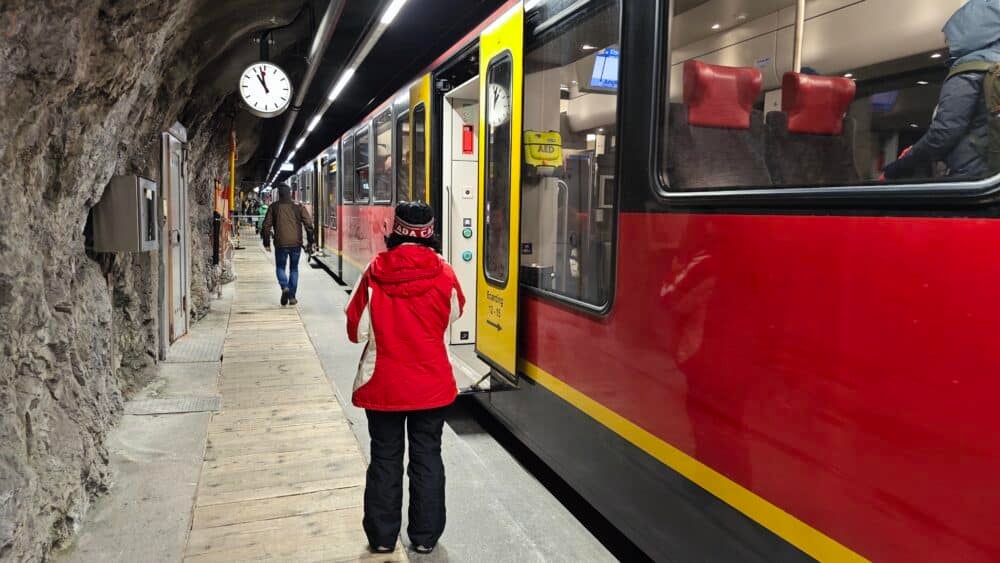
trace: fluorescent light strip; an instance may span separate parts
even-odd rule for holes
[[[387,8],[383,14],[381,20],[381,24],[388,25],[393,21],[407,0],[394,0]]]
[[[307,128],[307,132],[312,132],[320,122],[321,121],[321,117],[320,115],[316,115],[312,121],[310,123]]]
[[[306,137],[301,137],[297,142],[294,148],[297,150],[304,144],[305,138]]]
[[[347,68],[344,72],[332,90],[328,97],[329,102],[335,100],[346,86],[354,74],[355,70],[354,68]]]

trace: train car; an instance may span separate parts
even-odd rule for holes
[[[931,165],[905,181],[880,181],[880,170],[928,130],[947,71],[942,27],[963,0],[666,1],[536,0],[508,3],[407,88],[338,140],[332,181],[336,247],[346,277],[353,279],[382,244],[394,202],[424,198],[436,207],[446,258],[453,263],[472,305],[448,338],[455,346],[471,346],[490,367],[494,391],[477,397],[493,414],[648,555],[659,561],[986,561],[1000,559],[991,510],[1000,503],[998,424],[988,401],[999,387],[1000,349],[990,339],[1000,331],[999,261],[991,233],[997,229],[997,171],[971,178]],[[390,194],[377,185],[389,162],[400,173]]]

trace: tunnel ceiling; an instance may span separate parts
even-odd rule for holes
[[[297,153],[294,163],[297,168],[324,150],[347,129],[363,118],[380,102],[411,82],[438,57],[503,4],[503,0],[409,0],[357,71],[353,78]],[[348,0],[329,46],[323,56],[321,66],[305,99],[286,143],[283,158],[301,135],[315,111],[321,106],[355,47],[388,4],[388,0],[381,2]],[[237,117],[240,131],[259,129],[259,142],[254,143],[252,155],[244,147],[240,149],[242,166],[238,177],[247,186],[264,181],[278,144],[281,131],[288,113],[272,119],[257,119],[241,108],[241,115]],[[305,56],[312,39],[310,35],[289,46],[275,60],[288,72],[295,83],[300,82],[307,67]],[[322,16],[327,2],[317,2],[314,8],[318,18]]]

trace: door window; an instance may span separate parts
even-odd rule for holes
[[[413,145],[413,201],[426,201],[426,136],[425,138],[426,125],[425,121],[426,113],[424,104],[420,103],[413,110],[413,135],[412,139]]]
[[[370,198],[370,167],[369,163],[370,157],[369,127],[366,125],[357,131],[355,138],[356,153],[355,172],[355,203],[368,203]]]
[[[349,134],[344,136],[342,143],[342,161],[339,165],[339,169],[344,170],[342,178],[343,202],[346,204],[352,204],[355,199],[355,177],[353,173],[354,163],[354,137]]]
[[[502,287],[508,280],[509,266],[510,193],[511,187],[511,106],[512,62],[509,55],[502,55],[489,65],[487,73],[486,100],[486,139],[485,164],[486,174],[484,190],[485,194],[484,219],[484,266],[487,280]]]
[[[396,182],[396,194],[397,202],[409,201],[409,149],[410,131],[408,118],[409,114],[408,110],[401,113],[396,119],[396,131],[394,156],[395,160]]]
[[[391,108],[387,110],[375,119],[375,150],[374,173],[374,190],[373,195],[374,203],[386,205],[392,203],[393,191],[393,178],[394,180],[392,153],[392,121]]]
[[[324,172],[324,184],[326,192],[326,201],[325,225],[330,228],[337,228],[338,161],[336,155],[336,146],[334,146],[326,157],[322,160],[322,164]]]

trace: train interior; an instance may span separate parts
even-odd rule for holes
[[[812,142],[807,136],[775,130],[783,109],[782,99],[794,94],[822,96],[827,93],[816,78],[846,78],[854,82],[857,90],[847,106],[846,129],[837,128],[844,148],[834,164],[824,167],[821,157],[818,168],[827,168],[822,174],[805,177],[787,172],[782,165],[780,151],[767,162],[765,183],[776,185],[830,185],[878,181],[882,168],[925,133],[934,113],[940,89],[946,77],[947,48],[940,28],[964,0],[947,0],[915,6],[907,0],[812,0],[807,3],[802,48],[802,74],[813,76],[811,88],[802,89],[783,81],[786,73],[793,70],[795,2],[790,0],[678,0],[672,17],[669,96],[672,117],[692,93],[685,85],[685,63],[695,60],[716,65],[760,70],[763,82],[752,108],[762,116],[761,131],[754,131],[752,143],[762,152],[781,145],[783,132],[791,143],[804,147]],[[683,174],[671,182],[671,188],[684,189],[748,186],[758,183],[746,180],[757,177],[736,171],[711,185],[688,183]],[[940,181],[946,173],[940,166],[922,171],[917,179]],[[892,24],[895,41],[886,42],[878,28]],[[814,143],[828,151],[832,142]],[[670,129],[669,137],[678,135],[677,129]],[[668,179],[672,170],[667,157]]]
[[[522,173],[521,266],[521,284],[596,308],[604,306],[609,301],[615,192],[615,159],[619,47],[617,3],[606,3],[594,10],[586,11],[571,27],[561,26],[553,32],[543,31],[545,21],[529,22],[526,40],[524,91],[525,100],[523,122],[526,146],[531,145],[534,134],[557,132],[561,159],[553,161],[527,159]]]

